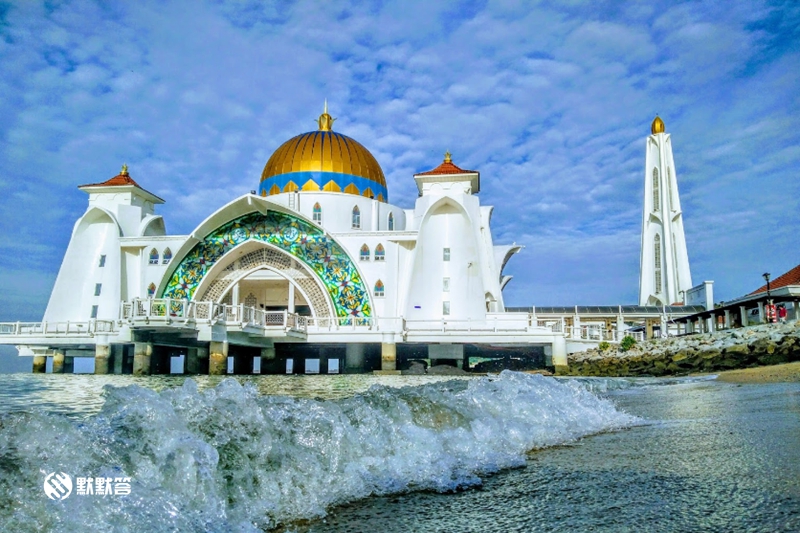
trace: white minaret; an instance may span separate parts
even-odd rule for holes
[[[686,244],[670,135],[665,132],[664,123],[657,115],[651,126],[651,135],[647,137],[643,213],[641,239],[639,304],[644,305],[667,305],[685,301],[685,294],[692,286],[691,275]]]

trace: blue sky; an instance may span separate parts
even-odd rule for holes
[[[289,137],[314,128],[325,97],[336,120],[335,129],[360,141],[376,156],[386,175],[392,203],[412,208],[417,192],[411,175],[437,166],[448,149],[459,166],[482,172],[481,203],[497,206],[493,218],[494,242],[526,245],[506,269],[516,277],[505,291],[509,305],[602,304],[633,303],[637,300],[645,137],[657,112],[671,132],[694,282],[715,280],[716,300],[729,299],[759,287],[764,270],[776,276],[799,263],[800,149],[800,6],[795,2],[433,2],[272,2],[241,1],[25,2],[0,3],[0,242],[4,251],[0,265],[0,320],[38,320],[42,316],[74,222],[86,208],[87,196],[75,187],[114,177],[124,161],[140,185],[167,200],[161,208],[169,233],[188,234],[209,212],[257,186],[261,170],[272,152]]]

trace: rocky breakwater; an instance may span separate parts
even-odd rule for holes
[[[599,348],[568,355],[569,370],[561,374],[588,376],[664,376],[718,371],[800,361],[800,322],[793,321],[788,323],[753,326],[710,333],[652,340],[636,344],[626,351],[622,351],[615,344],[603,350]]]

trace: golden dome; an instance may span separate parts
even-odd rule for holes
[[[380,166],[372,154],[362,145],[350,137],[330,130],[335,119],[328,114],[326,102],[325,110],[318,120],[319,130],[299,135],[283,143],[270,157],[263,170],[258,192],[263,196],[296,191],[323,191],[342,192],[374,198],[384,202],[389,200],[385,178]]]
[[[651,133],[654,135],[658,133],[665,133],[665,125],[662,119],[657,115],[653,121],[651,125]]]

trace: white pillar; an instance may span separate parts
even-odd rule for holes
[[[747,311],[745,306],[739,306],[740,317],[742,326],[748,326],[749,324],[748,318]]]
[[[289,281],[288,296],[288,312],[295,313],[295,288],[293,284]]]
[[[233,306],[237,306],[240,302],[239,303],[240,295],[240,284],[237,282],[232,289],[232,304]]]
[[[553,340],[552,351],[552,360],[557,374],[561,373],[565,373],[569,370],[566,346],[566,338],[563,336],[555,336]]]
[[[762,323],[767,323],[765,308],[764,302],[758,302],[759,315],[761,324]]]

